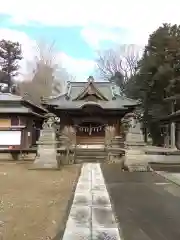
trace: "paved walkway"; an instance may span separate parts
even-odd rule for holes
[[[120,240],[118,228],[115,218],[113,214],[108,192],[105,185],[103,176],[101,171],[100,164],[87,163],[83,165],[78,183],[76,189],[73,202],[68,219],[64,233],[63,240]]]
[[[166,162],[160,163],[160,162],[155,164],[151,164],[151,171],[155,172],[156,174],[160,175],[166,179],[180,186],[180,165],[179,163],[177,164],[173,162],[168,162],[168,164],[164,163]]]
[[[159,147],[150,145],[146,145],[143,149],[150,152],[160,152],[158,153],[163,152],[167,152],[171,153],[176,152],[180,152],[177,148],[171,148]]]
[[[117,164],[102,164],[101,169],[99,164],[88,163],[83,165],[75,193],[73,202],[67,222],[63,238],[63,240],[150,240],[180,240],[180,187],[167,179],[153,172],[121,172]],[[175,173],[176,178],[180,179],[179,174]],[[113,205],[114,215],[113,213],[110,198]],[[120,226],[121,237],[118,228]],[[104,177],[106,182],[105,186]]]
[[[114,164],[109,165],[102,165],[102,170],[112,202],[114,211],[119,222],[123,240],[180,240],[180,187],[153,172],[120,172],[118,166]]]
[[[173,182],[178,185],[180,185],[180,173],[172,173],[164,171],[155,171],[156,173],[160,175],[166,179],[168,179],[168,180]]]

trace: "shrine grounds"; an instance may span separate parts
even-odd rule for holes
[[[40,171],[28,170],[32,162],[13,162],[1,161],[0,164],[0,240],[36,240],[34,239],[45,240],[53,239],[61,227],[64,227],[66,214],[68,203],[71,198],[74,187],[80,172],[80,165],[65,166],[59,171],[51,170],[45,171]]]
[[[63,239],[63,233],[68,233],[66,222],[69,218],[76,184],[79,179],[81,165],[74,164],[74,165],[63,166],[61,170],[30,170],[33,161],[8,161],[0,160],[0,240],[55,240]],[[151,163],[152,172],[134,172],[120,171],[120,164],[101,164],[100,167],[112,205],[112,210],[122,239],[129,240],[179,240],[180,238],[180,173],[180,168],[176,161],[172,159],[171,164],[164,161],[160,163]],[[99,215],[92,219],[94,229],[98,227],[104,233],[108,231],[112,233],[111,218]],[[99,181],[100,174],[91,172],[91,184],[86,182],[87,186],[93,186],[94,183],[102,185]],[[94,201],[99,198],[93,197],[94,209],[108,208],[104,201]],[[78,204],[88,203],[88,195],[83,194],[84,202]],[[94,190],[94,193],[101,198],[101,194]],[[91,235],[93,236],[97,233],[92,229]],[[89,190],[85,188],[78,190]],[[94,238],[97,239],[105,239],[103,238]],[[87,173],[84,172],[86,178]],[[83,234],[87,232],[82,231]]]

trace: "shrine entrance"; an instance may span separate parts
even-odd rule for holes
[[[76,126],[76,140],[78,145],[104,145],[105,137],[105,124],[94,122],[84,122]]]

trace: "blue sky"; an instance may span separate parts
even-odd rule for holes
[[[34,26],[18,26],[14,27],[10,27],[10,29],[15,30],[21,31],[27,33],[30,38],[35,39],[44,39],[47,43],[51,44],[55,40],[55,44],[58,49],[63,51],[75,58],[83,58],[92,59],[94,56],[94,52],[88,43],[81,37],[80,33],[82,28],[80,27],[67,27],[39,26],[40,27]]]
[[[39,0],[27,2],[23,0],[7,0],[1,3],[0,14],[0,36],[7,39],[20,42],[23,47],[24,60],[21,67],[23,73],[28,71],[27,62],[31,62],[36,54],[36,46],[39,41],[43,41],[47,43],[55,42],[56,53],[58,57],[58,63],[69,72],[75,76],[77,80],[85,80],[89,75],[94,73],[95,65],[95,60],[97,56],[97,51],[101,51],[111,48],[116,45],[121,44],[135,44],[143,46],[147,41],[149,34],[164,22],[180,23],[178,8],[180,4],[179,0],[172,0],[166,3],[162,0],[157,1],[153,0],[151,2],[144,0],[139,0],[135,1],[129,0],[124,1],[120,0],[114,0],[108,1],[100,0],[88,2],[83,0],[53,0],[49,1]],[[159,10],[163,5],[163,11]],[[172,7],[176,4],[176,8]]]

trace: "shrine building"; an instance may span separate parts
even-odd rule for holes
[[[43,105],[47,108],[46,109],[60,117],[60,131],[62,132],[64,128],[69,127],[74,130],[76,142],[77,145],[98,144],[104,144],[106,135],[106,129],[109,127],[114,130],[114,137],[122,137],[123,132],[121,126],[121,119],[128,113],[133,112],[138,103],[137,101],[127,98],[121,95],[119,88],[115,84],[108,82],[102,82],[96,81],[90,76],[86,82],[68,82],[65,93],[57,96],[54,96],[44,99]]]
[[[36,145],[36,141],[39,139],[40,129],[44,120],[44,116],[48,111],[44,108],[33,103],[27,100],[20,96],[15,95],[9,92],[5,93],[0,92],[0,153],[11,153],[14,160],[17,160],[21,152],[26,152],[32,150],[32,147]]]

